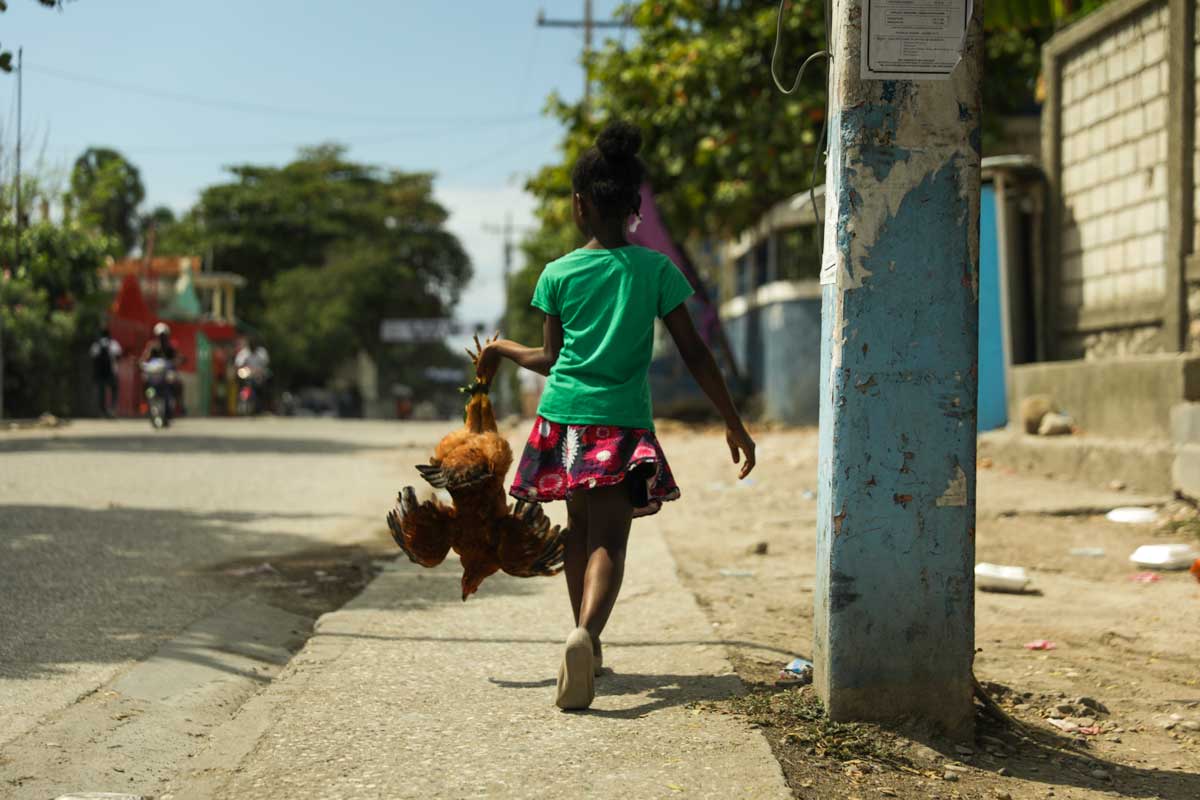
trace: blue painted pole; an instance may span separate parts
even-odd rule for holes
[[[973,730],[974,562],[980,125],[979,100],[981,3],[976,2],[962,58],[946,80],[869,80],[861,78],[862,0],[836,0],[834,14],[826,236],[823,271],[818,543],[814,655],[816,688],[833,720],[917,718],[957,737]]]

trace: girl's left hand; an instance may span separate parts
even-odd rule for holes
[[[476,351],[467,350],[476,368],[476,376],[478,381],[482,383],[490,383],[498,370],[501,358],[501,353],[497,345],[500,335],[498,331],[481,345],[477,335],[474,338]]]

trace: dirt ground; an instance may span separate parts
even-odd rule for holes
[[[759,465],[749,482],[738,485],[719,431],[671,425],[659,432],[685,497],[664,510],[661,520],[683,577],[726,642],[750,695],[712,711],[744,714],[763,727],[797,798],[1073,798],[1136,797],[1193,800],[1200,795],[1200,586],[1187,572],[1163,572],[1157,582],[1135,582],[1128,556],[1139,544],[1185,540],[1196,535],[1195,510],[1175,502],[1159,508],[1166,525],[1133,525],[1108,522],[1096,506],[1123,497],[1105,487],[1083,487],[1049,479],[1018,476],[998,465],[980,464],[977,560],[1026,566],[1033,578],[1032,594],[977,593],[976,676],[1019,728],[981,709],[975,744],[952,743],[901,728],[826,723],[811,688],[776,688],[779,668],[794,656],[811,656],[816,504],[816,434],[814,430],[758,431]],[[1031,651],[1023,645],[1038,638],[1055,642],[1053,651]],[[1071,554],[1076,548],[1103,548],[1103,556]]]

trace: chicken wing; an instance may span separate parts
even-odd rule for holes
[[[387,522],[394,540],[411,561],[425,567],[433,567],[442,562],[449,551],[457,526],[455,509],[444,505],[433,499],[419,502],[413,487],[406,487],[399,492],[397,505],[387,516]]]
[[[502,570],[508,574],[518,577],[553,576],[563,569],[565,534],[558,525],[552,526],[540,505],[518,501],[510,515],[498,520],[496,524],[498,561]]]

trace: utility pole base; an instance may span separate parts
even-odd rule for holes
[[[826,231],[822,294],[822,367],[814,665],[815,686],[832,720],[915,720],[957,738],[973,732],[974,568],[980,126],[979,84],[980,44],[978,3],[963,57],[947,81],[865,80],[860,77],[861,0],[839,0],[835,5]]]
[[[937,684],[925,683],[902,685],[891,683],[875,687],[831,689],[827,686],[818,686],[817,691],[825,704],[828,717],[835,722],[917,720],[953,740],[968,741],[974,738],[973,685],[963,686],[960,680]]]

